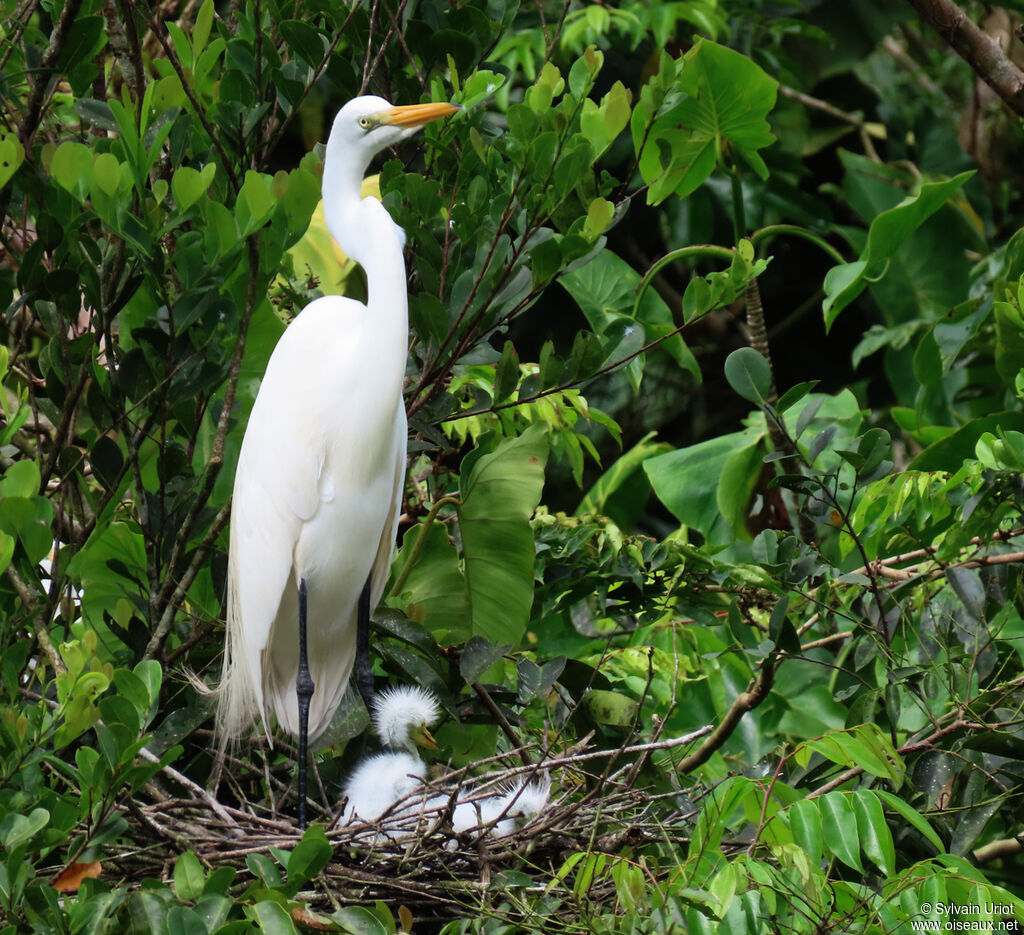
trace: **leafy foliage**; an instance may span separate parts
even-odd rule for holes
[[[325,831],[342,778],[365,750],[363,707],[349,697],[317,752],[322,820],[298,839],[287,826],[291,752],[256,742],[218,778],[205,703],[178,673],[217,671],[232,467],[267,359],[288,321],[321,290],[363,294],[361,275],[315,227],[326,115],[367,89],[397,101],[456,100],[466,109],[387,160],[369,183],[407,234],[411,329],[406,401],[412,439],[401,542],[373,635],[378,676],[430,686],[445,702],[439,757],[456,768],[544,753],[556,784],[550,825],[524,835],[470,888],[453,885],[467,857],[441,852],[444,932],[895,931],[957,915],[980,925],[1024,920],[1021,549],[1024,452],[1024,234],[1012,160],[1021,129],[967,106],[982,96],[903,7],[885,4],[742,3],[441,3],[345,5],[69,3],[6,5],[2,30],[0,329],[0,912],[5,932],[405,932],[432,911],[399,889],[386,901],[333,892],[329,871],[368,858]],[[247,808],[280,836],[241,855],[229,830]]]

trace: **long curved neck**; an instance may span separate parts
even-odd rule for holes
[[[394,349],[397,361],[399,349],[403,377],[408,343],[408,307],[402,233],[381,203],[371,198],[363,199],[360,194],[361,182],[367,166],[329,138],[325,157],[323,192],[325,218],[331,234],[345,253],[363,267],[367,281],[367,307],[372,320],[370,330],[383,347]]]

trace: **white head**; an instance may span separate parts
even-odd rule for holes
[[[418,105],[394,106],[383,98],[368,95],[354,98],[344,105],[335,117],[327,144],[327,160],[343,157],[356,168],[360,178],[373,156],[381,150],[413,135],[426,123],[462,109],[457,105],[445,103],[431,103]]]
[[[544,810],[550,798],[551,780],[547,773],[543,773],[537,779],[527,784],[523,781],[519,781],[507,789],[501,800],[503,805],[507,808],[506,814],[511,817],[518,817],[526,820],[523,824],[535,818]]]
[[[414,753],[417,745],[436,750],[437,746],[428,729],[437,722],[441,712],[438,699],[431,692],[416,686],[400,686],[382,692],[374,705],[372,716],[374,727],[384,746],[396,750],[404,749]]]
[[[433,103],[397,107],[377,96],[360,96],[346,103],[336,116],[327,142],[322,186],[326,220],[331,233],[347,254],[365,267],[379,257],[396,257],[400,261],[404,239],[386,212],[362,199],[360,189],[363,176],[373,156],[379,151],[412,135],[426,123],[458,111],[460,106],[446,103]]]

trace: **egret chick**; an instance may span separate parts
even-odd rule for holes
[[[473,837],[483,833],[490,833],[497,837],[504,837],[510,835],[536,818],[548,804],[551,785],[549,777],[545,776],[528,784],[524,780],[514,784],[502,794],[475,800],[466,796],[456,804],[451,822],[456,833],[473,832]]]
[[[338,823],[339,827],[357,819],[367,822],[376,820],[397,802],[414,791],[425,779],[426,765],[416,752],[418,746],[433,749],[438,749],[429,729],[440,718],[440,708],[437,698],[430,692],[416,686],[401,686],[381,692],[373,704],[372,722],[377,735],[388,751],[372,756],[361,763],[346,782],[343,792],[348,801]]]

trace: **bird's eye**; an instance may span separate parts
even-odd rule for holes
[[[367,116],[361,116],[357,122],[359,127],[365,130],[369,130],[373,126],[371,119]]]

